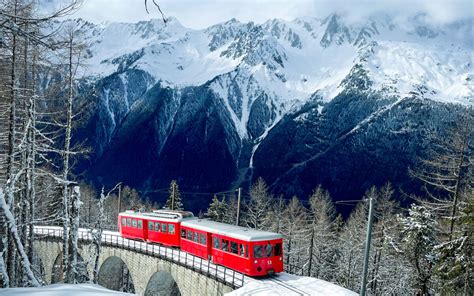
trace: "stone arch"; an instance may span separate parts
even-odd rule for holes
[[[53,263],[51,273],[51,284],[62,282],[64,282],[63,265],[63,254],[61,251],[56,257]],[[82,257],[78,252],[77,257],[77,262],[78,274],[77,283],[84,283],[89,282],[88,264]]]
[[[112,290],[133,293],[135,293],[135,289],[131,274],[127,265],[120,257],[115,256],[111,256],[103,261],[99,269],[98,276],[98,284],[102,286]]]
[[[158,271],[153,274],[150,278],[146,287],[144,294],[146,296],[180,296],[181,292],[173,276],[169,272],[162,270],[163,271]]]

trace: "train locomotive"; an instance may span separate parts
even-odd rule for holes
[[[124,238],[137,239],[170,247],[176,247],[188,253],[210,261],[216,264],[231,268],[248,276],[259,277],[275,274],[283,271],[283,244],[282,235],[275,233],[251,229],[234,225],[196,218],[191,212],[184,211],[158,210],[147,212],[128,210],[119,214],[118,224],[120,233]]]

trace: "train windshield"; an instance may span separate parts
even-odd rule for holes
[[[255,245],[253,248],[254,257],[257,258],[268,258],[273,256],[277,256],[281,255],[281,244],[276,244],[275,246],[271,244],[267,244],[265,245]]]
[[[271,244],[267,244],[265,247],[265,257],[271,257],[273,252],[273,248]]]
[[[255,245],[253,248],[254,253],[254,257],[257,258],[263,258],[263,246],[259,245]]]

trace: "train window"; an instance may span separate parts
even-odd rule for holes
[[[126,226],[126,218],[122,218],[121,221],[122,226]]]
[[[244,257],[247,257],[248,259],[248,250],[247,246],[246,246],[242,244],[240,244],[240,255]]]
[[[265,247],[265,257],[272,257],[273,251],[273,246],[271,244],[267,244]]]
[[[184,238],[186,237],[186,230],[185,229],[181,229],[181,237]]]
[[[198,239],[198,235],[199,235],[196,231],[194,234],[194,242],[198,242],[199,240]]]
[[[204,245],[206,245],[206,235],[204,234],[200,234],[200,243]]]
[[[168,230],[170,234],[174,234],[175,232],[175,228],[174,224],[168,224]]]
[[[137,221],[134,219],[132,219],[132,227],[135,227],[136,229],[137,225]]]
[[[138,228],[141,229],[142,227],[142,220],[138,220]]]
[[[131,219],[129,218],[127,218],[127,224],[126,222],[127,226],[129,226],[131,225]]]
[[[263,246],[255,245],[253,248],[254,257],[257,258],[263,258]]]
[[[167,224],[163,223],[161,225],[161,231],[164,233],[168,232],[167,231]]]
[[[154,230],[153,225],[154,223],[150,221],[148,223],[148,229],[152,231]]]
[[[160,223],[156,222],[155,223],[155,231],[160,231]]]
[[[230,244],[230,252],[236,254],[238,254],[238,243],[234,242],[231,241]]]
[[[213,240],[213,245],[215,249],[220,249],[220,239],[216,237],[214,237]]]
[[[188,230],[187,235],[187,239],[192,241],[193,233],[191,230]]]
[[[228,251],[228,246],[229,242],[228,240],[224,240],[223,238],[222,242],[221,249],[225,251]]]
[[[275,246],[275,256],[281,256],[282,254],[282,248],[281,243],[277,243]]]

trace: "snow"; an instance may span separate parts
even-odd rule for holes
[[[160,82],[162,86],[179,90],[188,86],[198,86],[209,82],[209,87],[227,110],[240,139],[254,142],[248,167],[253,167],[253,157],[259,146],[269,132],[285,115],[302,106],[317,93],[323,104],[330,101],[343,91],[345,86],[342,82],[349,75],[356,65],[363,67],[371,83],[370,90],[399,99],[412,96],[447,103],[474,105],[474,89],[472,67],[473,43],[469,42],[472,32],[472,23],[468,21],[461,23],[432,26],[420,15],[402,20],[381,13],[355,22],[333,14],[324,19],[308,17],[289,21],[278,19],[270,20],[261,25],[241,23],[233,20],[201,30],[185,28],[174,17],[165,25],[158,19],[136,23],[106,23],[98,25],[76,20],[86,41],[90,46],[84,63],[92,66],[83,69],[84,76],[95,79],[118,72],[124,88],[124,104],[127,111],[130,107],[126,68],[139,69],[147,72],[153,81]],[[263,134],[250,134],[249,123],[255,102],[262,97],[265,101],[272,119],[258,123],[264,128]],[[109,90],[104,90],[105,107],[110,116],[112,130],[117,123],[109,100]],[[323,107],[318,106],[318,113],[322,113]]]
[[[84,39],[91,47],[84,63],[94,66],[84,69],[85,76],[102,77],[115,73],[121,65],[149,72],[154,81],[160,81],[162,85],[180,89],[189,85],[197,86],[212,80],[210,87],[223,102],[241,139],[251,139],[248,128],[249,117],[254,101],[264,93],[268,98],[267,104],[277,118],[291,111],[294,106],[301,106],[316,92],[327,103],[344,90],[341,84],[356,64],[362,65],[373,85],[374,90],[401,97],[416,95],[446,103],[473,105],[472,42],[467,42],[472,25],[468,22],[434,27],[426,23],[423,16],[416,16],[403,21],[382,14],[354,22],[336,16],[336,25],[346,28],[349,36],[344,37],[337,29],[332,37],[329,18],[321,19],[308,17],[289,21],[277,19],[270,20],[261,25],[241,23],[233,20],[201,30],[185,28],[174,17],[165,25],[158,19],[136,23],[108,23],[97,25],[82,21],[76,21],[80,26]],[[230,100],[236,96],[233,83],[237,83],[241,98],[237,103]],[[128,105],[126,77],[120,74],[125,92],[124,103]],[[249,39],[249,30],[261,31],[263,35],[256,34],[258,40]],[[278,118],[264,124],[268,129],[278,123]],[[282,57],[281,63],[274,61],[275,55]],[[253,148],[257,149],[262,137],[260,137]],[[330,44],[322,46],[322,41],[326,41]],[[419,32],[429,32],[424,35]]]
[[[0,295],[5,296],[21,296],[25,295],[36,296],[62,296],[66,295],[70,296],[74,296],[117,295],[134,295],[110,290],[98,285],[88,284],[78,284],[74,285],[62,284],[55,284],[51,285],[34,288],[14,288],[0,289]]]
[[[253,162],[254,156],[260,144],[263,140],[268,134],[273,127],[275,127],[282,118],[282,117],[280,114],[273,122],[271,125],[272,126],[267,127],[261,136],[256,140],[256,144],[253,146],[250,159],[249,162],[249,168],[253,168]]]
[[[440,44],[433,46],[402,42],[379,42],[378,46],[374,47],[375,52],[367,62],[370,79],[376,83],[375,89],[380,90],[384,87],[390,87],[396,91],[395,93],[403,97],[407,96],[412,92],[418,92],[418,86],[423,86],[428,89],[422,93],[425,97],[446,103],[457,103],[471,106],[474,102],[474,84],[469,82],[467,78],[472,71],[472,51],[459,48],[453,45],[447,46]]]
[[[324,296],[328,295],[335,296],[354,296],[359,294],[328,282],[319,279],[308,277],[297,276],[284,273],[281,273],[274,277],[260,280],[251,279],[242,287],[224,295],[229,296],[250,295],[261,296],[274,296],[279,295],[283,296],[304,295]]]

